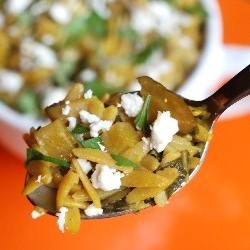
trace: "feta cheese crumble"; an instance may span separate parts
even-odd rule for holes
[[[35,182],[41,183],[42,178],[42,174],[41,176],[40,174]]]
[[[23,80],[20,74],[14,71],[8,70],[0,70],[0,87],[1,91],[5,91],[13,94],[19,91],[23,85]]]
[[[84,95],[85,100],[86,99],[90,99],[91,98],[93,93],[91,89],[89,89]]]
[[[101,119],[99,117],[93,114],[92,114],[85,110],[82,110],[78,113],[80,114],[80,118],[83,123],[92,123],[97,122]]]
[[[106,165],[103,165],[97,164],[94,172],[91,176],[91,181],[94,187],[95,188],[99,188],[105,191],[109,191],[115,189],[119,189],[121,185],[121,178],[125,175],[117,170]]]
[[[63,109],[62,107],[62,114],[64,115],[68,115],[71,109],[71,108],[67,103],[66,105]]]
[[[99,131],[100,131],[104,132],[109,130],[112,125],[112,122],[110,121],[104,120],[100,120],[96,122],[90,124],[90,133],[91,137],[98,137],[99,133]]]
[[[66,90],[62,88],[47,88],[45,94],[44,93],[44,98],[42,102],[42,106],[45,107],[52,105],[54,103],[56,103],[64,99],[67,94],[67,90]]]
[[[94,80],[95,79],[97,75],[95,71],[89,68],[87,68],[83,70],[80,72],[79,79],[80,77],[81,81],[85,82],[89,82]]]
[[[135,117],[138,115],[142,108],[143,104],[143,98],[141,97],[136,93],[132,94],[133,93],[129,93],[121,96],[121,105],[124,109],[126,114],[130,117]]]
[[[6,10],[11,13],[16,14],[22,13],[28,6],[32,1],[33,0],[7,0],[9,1],[4,1],[6,2],[4,7],[5,7]]]
[[[101,150],[102,151],[106,152],[107,151],[104,145],[103,145],[99,142],[96,143],[99,145],[99,146]]]
[[[69,122],[68,128],[71,130],[72,130],[76,127],[77,121],[76,117],[67,117],[67,119]]]
[[[81,168],[85,173],[86,174],[90,173],[89,172],[92,168],[91,163],[88,161],[84,159],[79,159],[81,158],[77,159],[77,161],[79,164]]]
[[[39,213],[38,211],[34,210],[31,212],[31,215],[32,219],[36,219],[40,217],[46,213]]]
[[[27,70],[36,66],[38,67],[42,67],[50,69],[54,69],[56,68],[58,63],[56,54],[55,53],[52,49],[45,45],[41,43],[36,42],[32,39],[30,38],[27,38],[23,39],[20,47],[21,55],[20,66],[23,70]]]
[[[103,214],[103,209],[101,208],[97,208],[93,205],[95,204],[92,204],[88,206],[84,211],[86,215],[90,217],[97,216]]]
[[[62,207],[59,209],[59,213],[56,213],[57,218],[58,216],[57,225],[58,227],[61,232],[64,233],[65,218],[67,211],[68,213],[68,208],[64,207]]]
[[[72,18],[72,14],[68,7],[64,4],[60,3],[53,3],[50,8],[49,11],[50,16],[57,22],[61,24],[66,24],[70,22]]]
[[[139,82],[135,81],[131,83],[129,87],[128,91],[131,92],[141,91],[142,88]]]
[[[163,151],[169,142],[171,142],[174,134],[175,135],[179,130],[178,123],[178,121],[170,116],[170,112],[168,111],[164,111],[166,112],[158,112],[158,114],[157,118],[154,122],[152,127],[151,140],[152,145],[155,150],[159,153]]]
[[[62,109],[62,114],[64,115],[68,115],[71,109],[72,108],[68,105],[67,105],[63,108]]]
[[[153,148],[150,138],[142,137],[142,141],[144,142],[145,149],[148,148],[151,150],[153,149]]]

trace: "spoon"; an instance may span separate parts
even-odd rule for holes
[[[249,65],[230,80],[213,94],[209,97],[201,101],[197,101],[191,100],[181,97],[189,105],[199,107],[199,106],[206,105],[209,113],[211,114],[208,122],[210,126],[210,134],[213,130],[214,124],[222,113],[229,107],[241,99],[245,97],[250,94],[250,65]],[[43,207],[50,215],[55,215],[56,211],[56,190],[48,187],[44,185],[37,189],[28,196],[28,198],[33,205]],[[108,218],[128,214],[136,211],[132,209],[126,209],[121,211],[115,212],[111,212],[105,213],[101,215],[93,217],[89,217],[84,214],[85,213],[81,214],[81,219],[85,219]],[[208,148],[209,142],[207,142],[201,157],[199,166],[196,167],[189,177],[189,181],[195,177],[201,166],[205,158]],[[156,87],[161,89],[162,92],[166,91],[165,87],[159,83],[155,82],[156,85],[151,86]],[[186,183],[184,183],[176,192],[178,191],[186,185]],[[156,204],[147,204],[148,207]],[[27,174],[26,181],[27,181],[29,177]]]

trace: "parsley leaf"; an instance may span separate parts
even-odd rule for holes
[[[184,10],[188,12],[188,13],[200,16],[200,19],[201,17],[203,21],[204,20],[208,17],[208,15],[207,11],[206,11],[201,3],[198,3],[193,6],[187,8]]]
[[[77,125],[71,132],[71,133],[76,134],[85,134],[89,132],[89,128],[85,127],[81,125]]]
[[[115,160],[117,165],[120,166],[127,166],[135,168],[139,168],[139,166],[137,164],[122,156],[121,155],[111,154],[111,157]]]
[[[118,92],[122,92],[123,90],[121,88],[113,87],[108,86],[106,83],[101,81],[102,80],[96,79],[91,81],[90,81],[85,84],[84,87],[85,91],[88,91],[90,88],[92,91],[94,96],[98,96],[96,97],[101,98],[105,93],[109,93],[112,94]]]
[[[40,152],[33,148],[28,148],[27,151],[27,155],[26,166],[32,161],[37,160],[41,160],[53,163],[58,165],[61,166],[65,167],[70,168],[70,163],[66,161],[52,157],[48,156],[46,156]]]
[[[103,142],[102,141],[101,137],[95,137],[84,141],[82,141],[82,145],[84,148],[88,148],[97,149],[101,150],[99,143]]]
[[[163,38],[159,38],[152,41],[141,51],[137,54],[132,57],[132,60],[134,64],[141,64],[148,60],[156,50],[161,49],[159,48],[163,47],[164,43],[165,42]]]
[[[149,105],[151,98],[150,94],[149,96],[148,94],[145,100],[142,108],[140,112],[135,119],[134,122],[136,126],[137,127],[145,133],[148,133],[150,130],[148,120],[148,111]]]
[[[103,142],[102,141],[101,137],[97,137],[91,138],[87,140],[85,140],[79,135],[85,134],[89,132],[89,128],[79,125],[78,125],[71,131],[70,132],[73,136],[78,142],[81,146],[85,148],[89,148],[101,150],[99,143]]]

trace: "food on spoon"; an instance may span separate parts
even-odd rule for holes
[[[79,83],[73,86],[64,100],[46,108],[46,112],[51,120],[50,124],[36,129],[32,128],[29,134],[24,135],[25,140],[28,145],[26,166],[29,177],[22,194],[29,195],[38,191],[41,186],[47,186],[55,191],[54,203],[55,203],[54,211],[47,211],[58,215],[58,227],[63,233],[65,228],[72,233],[76,233],[79,229],[81,218],[88,217],[95,218],[110,212],[117,212],[125,210],[136,212],[153,204],[164,206],[168,201],[169,197],[187,181],[189,175],[199,163],[204,144],[210,137],[206,120],[210,116],[204,107],[189,107],[180,96],[168,92],[149,77],[140,77],[139,81],[141,88],[141,92],[126,93],[114,95],[101,100],[94,96],[89,91],[84,94],[84,86]],[[36,216],[37,212],[33,213],[36,218],[44,214],[44,210],[35,209],[43,212]]]

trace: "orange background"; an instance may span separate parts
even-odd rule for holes
[[[232,250],[250,249],[250,159],[249,155],[250,141],[249,125],[250,121],[250,115],[218,122],[214,131],[214,137],[210,146],[206,160],[198,175],[189,185],[170,199],[170,204],[164,208],[151,208],[141,212],[140,215],[130,215],[122,217],[104,220],[86,221],[82,223],[80,231],[77,235],[63,234],[57,229],[55,217],[45,216],[35,221],[28,215],[33,208],[24,197],[20,194],[23,186],[25,171],[20,160],[16,158],[0,146],[0,165],[1,169],[0,180],[0,250],[15,249],[58,249],[62,250],[67,249],[135,250],[177,250],[182,249],[191,250],[221,249]],[[250,13],[250,0],[220,0],[224,24],[224,42],[250,45],[249,21]]]

